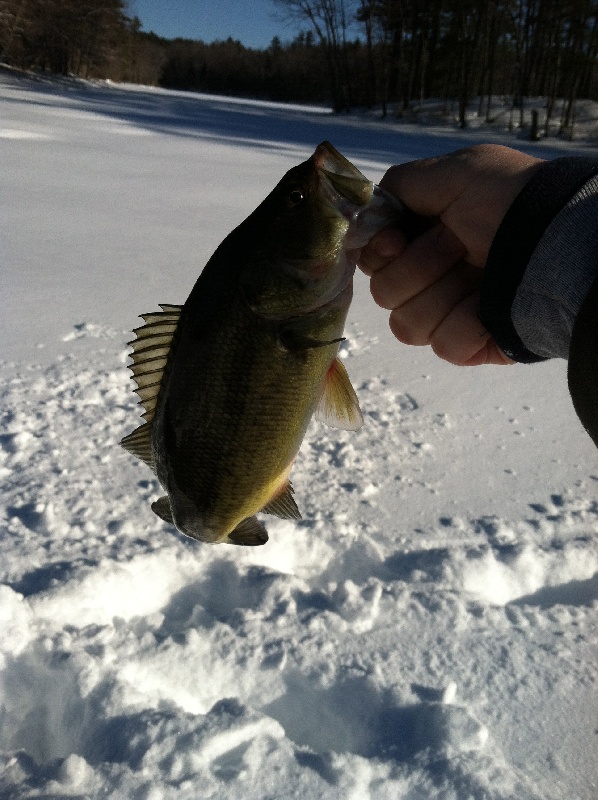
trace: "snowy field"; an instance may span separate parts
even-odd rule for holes
[[[303,522],[269,520],[270,543],[260,548],[209,547],[185,538],[153,516],[148,505],[161,493],[149,470],[117,446],[120,438],[136,426],[139,413],[128,376],[126,343],[140,313],[156,310],[159,302],[182,303],[216,244],[262,200],[285,171],[327,138],[375,181],[391,163],[440,153],[481,140],[479,135],[335,118],[325,112],[149,89],[41,81],[0,73],[1,415],[0,620],[0,798],[221,799],[456,800],[594,800],[598,795],[598,454],[576,419],[565,387],[565,364],[459,369],[439,361],[426,349],[402,347],[388,332],[387,315],[372,303],[364,276],[359,277],[342,354],[359,396],[366,423],[356,434],[312,424],[292,475]],[[553,144],[519,146],[546,158],[583,150]]]

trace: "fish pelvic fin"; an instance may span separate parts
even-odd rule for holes
[[[142,425],[129,434],[120,441],[120,445],[130,453],[144,462],[155,472],[155,467],[152,453],[151,438],[151,430],[152,424],[149,422]]]
[[[363,425],[363,417],[358,400],[344,366],[337,356],[328,369],[321,397],[315,413],[315,418],[331,427],[349,430],[357,430]]]
[[[140,398],[139,404],[144,408],[144,417],[148,423],[152,421],[166,363],[172,344],[172,340],[178,324],[182,307],[168,304],[160,304],[161,311],[143,314],[141,316],[145,324],[133,330],[136,335],[135,339],[128,343],[133,348],[132,363],[129,367],[133,373],[132,378],[137,384],[135,391]]]
[[[230,544],[246,546],[257,546],[265,544],[268,540],[268,535],[263,525],[259,522],[254,515],[244,520],[224,539],[222,541]]]
[[[262,512],[274,515],[282,519],[293,519],[297,520],[301,519],[301,514],[293,497],[294,490],[290,481],[286,481],[281,491],[262,508]]]
[[[164,521],[171,525],[175,525],[170,503],[168,496],[163,496],[152,503],[151,508],[154,513]]]

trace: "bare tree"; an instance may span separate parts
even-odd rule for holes
[[[277,5],[284,8],[286,13],[290,18],[309,22],[326,54],[332,104],[335,112],[349,110],[351,103],[350,80],[346,55],[348,22],[354,18],[355,5],[354,0],[273,0]]]

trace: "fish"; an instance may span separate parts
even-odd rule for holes
[[[254,546],[266,544],[269,536],[258,512],[294,520],[301,519],[289,475],[310,421],[314,416],[333,427],[355,431],[364,423],[358,400],[338,352],[351,299],[355,262],[354,253],[379,230],[400,219],[402,205],[368,179],[328,141],[322,142],[308,160],[292,168],[253,212],[223,240],[205,266],[184,305],[160,304],[160,310],[140,315],[145,324],[135,329],[131,369],[145,422],[121,440],[121,446],[152,469],[166,493],[150,506],[156,515],[186,535],[202,542]]]

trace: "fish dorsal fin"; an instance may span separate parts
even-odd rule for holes
[[[283,519],[301,519],[301,515],[293,497],[294,490],[289,480],[284,486],[281,492],[268,502],[261,510],[265,513],[271,514]]]
[[[232,544],[246,546],[257,546],[265,544],[268,540],[268,535],[263,525],[253,516],[242,521],[223,541]]]
[[[153,459],[151,441],[151,423],[145,423],[123,438],[120,443],[122,447],[136,457],[144,461],[155,473],[155,467]]]
[[[160,304],[161,311],[144,314],[140,315],[146,324],[135,329],[136,339],[128,343],[133,348],[132,363],[129,367],[133,373],[132,378],[137,384],[136,392],[140,398],[139,404],[144,408],[144,417],[148,423],[152,421],[165,366],[180,316],[182,307],[168,304]]]
[[[163,496],[152,503],[151,508],[154,513],[164,521],[170,524],[175,525],[168,496]]]
[[[331,427],[349,430],[357,430],[363,425],[363,419],[358,400],[346,370],[341,361],[337,357],[329,368],[320,400],[315,414],[316,418]]]

